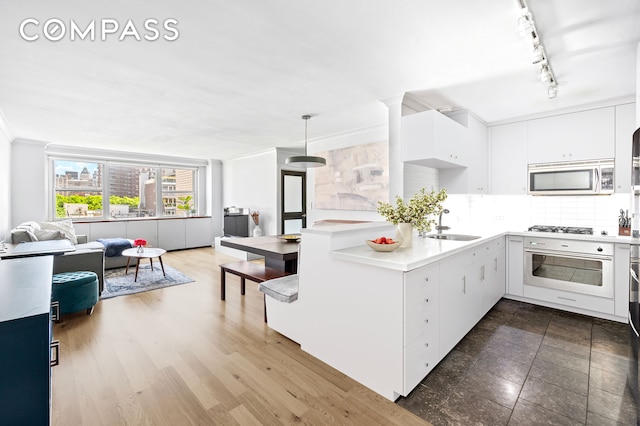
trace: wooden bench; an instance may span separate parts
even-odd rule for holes
[[[262,264],[248,261],[239,261],[220,265],[221,273],[221,300],[225,300],[226,294],[226,272],[240,277],[241,287],[241,295],[245,295],[246,285],[246,279],[257,283],[261,283],[273,279],[291,275],[291,273],[268,267]],[[265,310],[265,323],[266,321],[266,308]]]

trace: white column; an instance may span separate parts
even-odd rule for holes
[[[389,201],[394,203],[396,196],[403,196],[404,180],[404,165],[402,161],[401,136],[402,136],[401,122],[402,116],[402,102],[405,94],[401,94],[387,99],[381,100],[388,108],[389,156]]]
[[[636,128],[640,127],[640,108],[637,106],[640,105],[640,43],[638,43],[636,54]]]

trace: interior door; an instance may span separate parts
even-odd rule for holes
[[[281,207],[281,229],[283,234],[291,234],[300,233],[302,228],[306,228],[306,172],[282,170],[281,175],[282,200]]]

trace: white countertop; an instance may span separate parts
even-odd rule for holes
[[[468,234],[481,236],[481,238],[470,241],[441,240],[429,238],[424,238],[414,234],[411,248],[400,248],[392,252],[377,252],[373,250],[364,243],[352,247],[331,251],[332,258],[350,261],[390,269],[402,271],[409,271],[439,260],[443,258],[482,244],[492,239],[504,236],[532,236],[544,238],[585,240],[589,241],[630,244],[634,241],[631,237],[595,235],[581,235],[535,232],[509,232],[493,232],[484,234],[476,232],[468,232]]]

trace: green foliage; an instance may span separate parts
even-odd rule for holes
[[[434,190],[427,194],[425,188],[421,188],[421,190],[410,199],[406,204],[401,197],[397,196],[395,209],[390,203],[380,202],[377,210],[385,219],[396,225],[399,223],[410,223],[419,231],[423,231],[427,232],[431,231],[431,226],[435,223],[435,219],[430,215],[439,215],[443,208],[442,203],[447,197],[446,190],[443,189],[436,193]]]
[[[176,208],[187,211],[191,211],[191,205],[190,203],[193,198],[191,195],[186,196],[178,197],[179,204]]]
[[[66,213],[64,207],[64,203],[73,204],[87,204],[89,211],[99,211],[103,209],[102,202],[102,195],[73,195],[65,196],[60,194],[56,194],[56,217],[66,217]],[[109,201],[111,205],[128,205],[132,208],[137,208],[139,204],[139,197],[128,197],[110,196]]]

